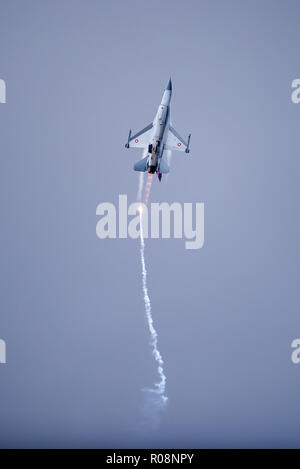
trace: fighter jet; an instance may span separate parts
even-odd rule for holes
[[[169,172],[169,168],[167,163],[163,157],[165,150],[170,150],[185,151],[187,154],[191,151],[189,147],[191,134],[188,135],[187,143],[171,125],[170,104],[172,93],[172,83],[170,78],[164,91],[163,96],[156,115],[152,123],[151,123],[133,136],[130,128],[127,142],[124,147],[129,148],[135,147],[140,148],[147,148],[147,156],[134,164],[134,171],[147,172],[152,174],[157,173],[160,182],[163,174]]]

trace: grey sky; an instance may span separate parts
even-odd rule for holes
[[[290,101],[292,79],[299,78],[299,2],[293,1],[91,1],[0,1],[0,77],[7,82],[7,104],[0,104],[1,160],[0,184],[1,198],[1,297],[0,336],[7,343],[7,365],[0,364],[0,447],[300,447],[300,417],[299,390],[300,366],[292,364],[290,343],[300,335],[299,306],[299,131],[300,107]],[[139,429],[143,395],[141,389],[152,384],[155,373],[144,316],[138,243],[133,240],[99,240],[96,236],[96,206],[102,202],[117,202],[119,194],[128,194],[129,202],[134,201],[139,177],[131,168],[142,152],[124,150],[129,126],[136,132],[152,121],[169,75],[173,82],[172,114],[174,126],[184,138],[191,131],[191,155],[173,154],[171,172],[167,182],[153,181],[151,201],[205,202],[205,246],[198,251],[185,250],[183,240],[147,240],[145,253],[148,271],[148,286],[166,374],[169,404],[157,433]]]

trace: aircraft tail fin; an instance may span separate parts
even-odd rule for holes
[[[140,160],[136,163],[134,165],[134,170],[137,171],[141,172],[145,172],[147,168],[147,164],[148,156],[146,156],[146,157]]]

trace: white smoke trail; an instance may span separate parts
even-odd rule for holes
[[[168,167],[170,168],[172,158],[172,154],[171,150],[165,150],[164,153]],[[169,174],[168,172],[166,175],[166,181],[168,180]]]
[[[137,201],[140,202],[141,202],[142,198],[142,195],[144,183],[144,172],[140,172],[139,175],[139,182],[137,196]],[[146,147],[143,152],[143,154],[141,158],[142,159],[146,157],[148,153],[148,151],[147,147]]]
[[[158,413],[166,406],[168,399],[166,395],[166,377],[164,373],[162,356],[158,348],[158,334],[154,327],[151,304],[147,284],[147,273],[145,261],[145,245],[143,233],[142,220],[143,213],[141,208],[140,212],[140,252],[142,271],[142,284],[144,299],[146,317],[150,335],[150,342],[152,349],[152,354],[157,364],[157,370],[159,378],[158,382],[154,384],[154,388],[148,388],[143,390],[148,393],[148,400],[145,404],[145,411],[147,419],[151,418],[153,428],[156,429],[159,424],[159,417]],[[147,206],[150,193],[153,175],[149,173],[145,191],[145,202]]]
[[[142,198],[142,194],[144,183],[144,174],[145,173],[141,172],[139,174],[139,183],[137,195],[137,201],[140,202],[141,202]]]
[[[171,150],[165,150],[164,153],[166,157],[166,161],[169,167],[170,167],[172,157],[172,153]]]
[[[158,336],[153,323],[151,304],[148,292],[147,283],[147,272],[145,264],[145,258],[144,254],[145,246],[143,234],[142,223],[142,214],[140,211],[140,250],[142,269],[142,276],[144,299],[146,316],[151,338],[152,353],[155,360],[158,366],[157,370],[160,379],[158,383],[155,383],[155,389],[148,389],[149,392],[153,392],[157,394],[161,400],[161,404],[165,405],[168,399],[165,394],[166,384],[166,377],[164,373],[163,364],[163,360],[160,352],[158,348]]]

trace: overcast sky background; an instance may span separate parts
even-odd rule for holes
[[[300,107],[290,101],[292,79],[299,78],[299,1],[143,1],[32,1],[0,0],[0,77],[7,82],[7,104],[0,104],[1,199],[0,336],[7,344],[7,365],[0,365],[0,447],[300,447],[300,367],[291,363],[291,341],[300,336],[299,305],[299,135]],[[144,315],[138,242],[133,240],[101,240],[96,237],[96,206],[102,202],[118,202],[118,194],[127,194],[129,202],[135,201],[138,176],[131,168],[142,152],[123,148],[130,126],[136,132],[152,121],[169,76],[173,79],[172,115],[174,127],[183,137],[192,132],[191,154],[174,153],[170,176],[160,184],[155,177],[151,195],[151,201],[205,202],[205,246],[197,251],[184,250],[184,240],[147,240],[146,249],[149,291],[166,374],[169,403],[157,432],[139,430],[144,387],[150,386],[156,377]]]

